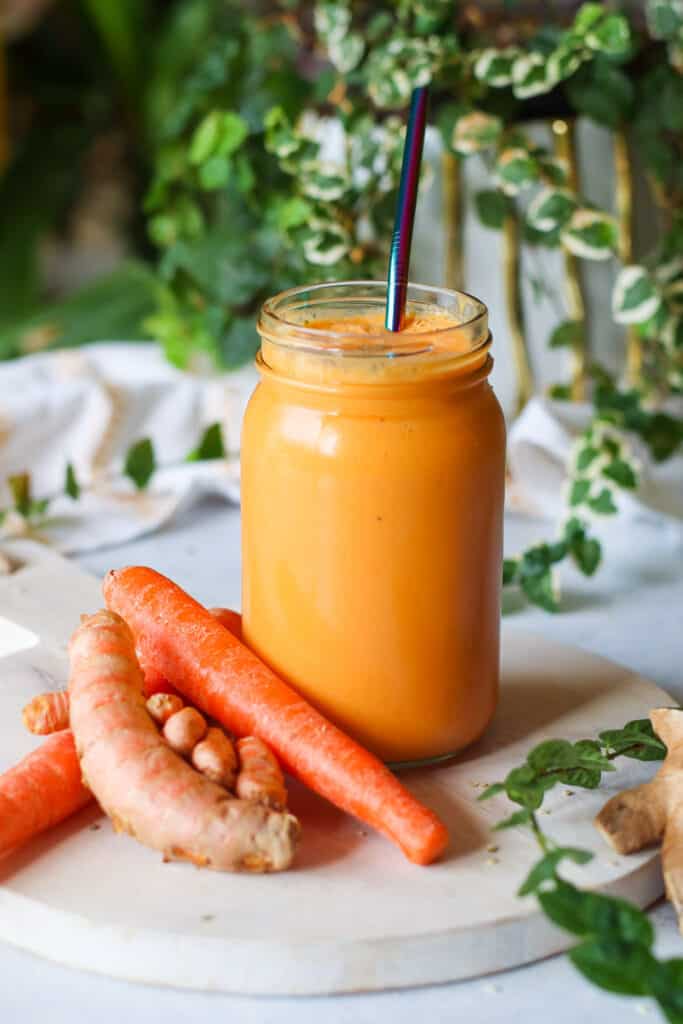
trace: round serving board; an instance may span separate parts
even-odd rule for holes
[[[519,965],[568,948],[573,940],[539,914],[534,898],[518,899],[514,892],[539,853],[524,829],[491,833],[490,826],[513,809],[504,796],[477,804],[480,788],[503,777],[537,743],[550,737],[585,738],[647,714],[651,707],[673,703],[658,687],[599,657],[510,628],[503,628],[503,691],[496,719],[483,740],[450,765],[404,774],[407,786],[446,820],[453,840],[443,861],[426,869],[411,865],[392,844],[293,783],[290,804],[303,823],[303,842],[294,869],[281,875],[255,876],[221,874],[162,862],[159,855],[113,830],[95,806],[0,862],[0,939],[59,962],[130,980],[191,988],[253,994],[325,994],[453,981]],[[0,770],[5,768],[35,744],[21,731],[20,708],[32,694],[65,681],[64,642],[82,610],[93,610],[100,602],[97,583],[60,559],[43,557],[0,584]],[[598,792],[555,789],[546,797],[541,824],[557,841],[594,850],[595,860],[566,874],[582,886],[623,896],[644,907],[662,895],[662,881],[656,852],[620,858],[605,846],[590,821],[612,792],[650,777],[656,766],[624,761]],[[49,609],[46,595],[53,594],[57,608]]]

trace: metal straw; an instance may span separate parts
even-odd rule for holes
[[[428,86],[423,86],[413,90],[405,140],[398,200],[390,254],[387,287],[385,329],[395,332],[401,330],[405,312],[413,227],[426,121]]]

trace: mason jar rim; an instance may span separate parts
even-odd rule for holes
[[[437,286],[409,283],[407,309],[418,310],[422,306],[427,312],[457,315],[458,306],[472,306],[471,314],[440,327],[411,332],[391,332],[383,328],[360,335],[354,332],[319,327],[292,318],[292,310],[309,311],[324,308],[325,304],[345,303],[344,315],[349,315],[354,304],[383,308],[386,300],[387,281],[361,280],[346,280],[296,286],[268,298],[261,307],[257,324],[258,333],[274,344],[301,350],[352,354],[356,356],[392,356],[437,353],[445,355],[449,349],[447,338],[452,337],[465,338],[468,342],[466,353],[471,354],[490,341],[487,306],[468,292]]]

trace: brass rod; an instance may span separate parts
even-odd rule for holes
[[[582,401],[586,395],[588,351],[586,333],[586,311],[578,257],[564,249],[565,285],[565,299],[570,319],[583,323],[583,332],[571,348],[571,398],[575,401]],[[579,177],[574,125],[562,119],[556,119],[552,124],[555,154],[566,163],[568,174],[568,185],[574,193],[579,193]]]
[[[520,240],[519,222],[516,214],[511,214],[504,220],[503,233],[504,280],[508,322],[511,338],[513,360],[517,382],[517,413],[521,411],[533,394],[533,378],[525,334],[523,304],[521,291]]]
[[[9,130],[9,103],[6,60],[4,40],[0,34],[0,173],[3,171],[9,160],[10,153]]]
[[[613,150],[615,177],[615,197],[619,229],[619,259],[623,265],[630,265],[634,259],[633,234],[633,179],[627,137],[622,128],[613,133]],[[635,326],[630,324],[626,333],[626,374],[628,383],[635,387],[641,379],[643,358],[641,339]]]
[[[463,218],[464,214],[462,182],[462,171],[460,159],[449,151],[444,151],[442,159],[442,174],[443,206],[445,213],[445,269],[444,274],[446,287],[456,289],[464,289],[464,263]]]

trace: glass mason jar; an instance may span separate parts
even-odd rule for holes
[[[269,665],[338,725],[390,763],[423,762],[450,756],[479,737],[493,715],[497,700],[505,447],[505,420],[487,379],[492,365],[486,306],[471,296],[443,289],[409,285],[406,329],[392,334],[382,327],[387,286],[377,282],[346,282],[291,289],[265,302],[257,325],[263,343],[258,358],[260,382],[247,408],[242,440],[243,576],[243,625],[245,640]]]

